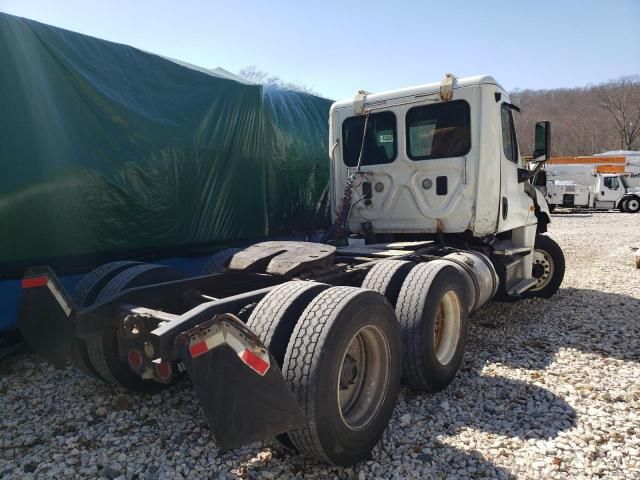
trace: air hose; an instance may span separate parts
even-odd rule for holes
[[[345,184],[342,198],[336,208],[335,213],[334,231],[335,239],[342,239],[346,237],[348,232],[348,221],[352,206],[352,200],[353,196],[355,179],[357,175],[361,174],[361,167],[368,123],[370,111],[366,110],[363,132],[360,151],[355,171],[350,173]]]

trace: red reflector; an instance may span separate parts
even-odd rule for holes
[[[195,358],[207,352],[208,351],[207,346],[205,341],[201,341],[201,342],[195,344],[191,346],[190,347],[190,351],[192,358]]]
[[[253,369],[257,371],[260,375],[264,375],[269,368],[269,364],[262,359],[251,351],[247,349],[245,349],[241,357],[242,361]]]
[[[160,378],[160,379],[165,380],[169,379],[172,373],[172,369],[170,363],[166,362],[162,362],[159,364],[157,364],[155,368],[157,373]]]
[[[37,287],[46,286],[48,282],[47,276],[41,276],[39,277],[23,278],[22,283],[22,288],[25,289]]]
[[[141,353],[137,350],[135,349],[131,349],[128,353],[128,361],[131,367],[135,370],[139,370],[141,367],[143,362],[143,358]]]

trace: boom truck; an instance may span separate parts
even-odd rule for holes
[[[271,438],[296,451],[336,465],[349,465],[364,459],[380,439],[392,415],[401,381],[416,391],[434,392],[445,388],[456,375],[465,351],[469,314],[493,298],[512,300],[529,297],[551,298],[562,282],[565,262],[561,249],[545,232],[551,217],[543,195],[530,182],[549,154],[549,122],[536,124],[534,170],[523,168],[512,117],[519,109],[509,102],[508,94],[490,75],[459,79],[449,74],[440,82],[374,94],[361,91],[353,98],[335,103],[330,110],[330,197],[336,211],[324,242],[263,241],[243,249],[228,249],[211,256],[200,276],[191,277],[166,266],[123,261],[108,263],[87,274],[72,293],[65,290],[49,266],[29,268],[24,277],[19,325],[27,343],[59,368],[69,360],[91,376],[135,392],[157,393],[186,371],[194,387],[214,438],[225,449]]]
[[[636,213],[640,211],[640,152],[621,151],[591,156],[551,158],[545,165],[544,169],[539,173],[536,182],[545,192],[547,202],[552,210],[557,206],[568,208],[586,208],[600,210],[618,209],[628,213]]]

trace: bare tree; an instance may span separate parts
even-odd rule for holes
[[[631,150],[636,140],[640,135],[640,75],[635,75],[621,78],[616,81],[609,84],[605,87],[598,88],[597,93],[600,107],[610,113],[614,120],[619,138],[622,150]]]
[[[306,93],[314,95],[318,95],[318,93],[308,86],[304,84],[289,82],[285,81],[278,76],[269,73],[259,69],[254,65],[250,65],[243,68],[238,72],[239,76],[256,83],[267,86],[271,86],[283,89],[288,90]]]
[[[547,90],[515,90],[510,93],[511,101],[522,108],[522,113],[515,117],[520,147],[523,154],[530,154],[533,149],[533,134],[535,122],[541,120],[549,120],[552,125],[552,156],[569,156],[586,155],[623,148],[634,149],[640,145],[640,134],[636,134],[627,144],[622,144],[618,125],[613,116],[602,109],[600,96],[607,95],[610,90],[614,90],[622,78],[601,85]],[[639,84],[637,77],[633,77],[633,89],[638,92]],[[625,124],[628,128],[631,121],[637,128],[638,122],[631,119],[627,116]],[[630,100],[627,111],[631,111],[633,101]],[[637,114],[638,102],[636,98],[634,107]]]

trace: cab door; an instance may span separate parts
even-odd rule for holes
[[[599,196],[598,200],[602,202],[615,202],[624,193],[624,189],[622,183],[617,175],[606,175],[600,177],[599,186]]]
[[[529,215],[529,209],[533,202],[525,192],[523,183],[518,183],[518,168],[521,167],[516,135],[513,119],[512,108],[506,103],[501,103],[500,108],[502,147],[500,153],[501,158],[500,165],[501,189],[498,228],[499,232],[510,230],[526,225]]]

